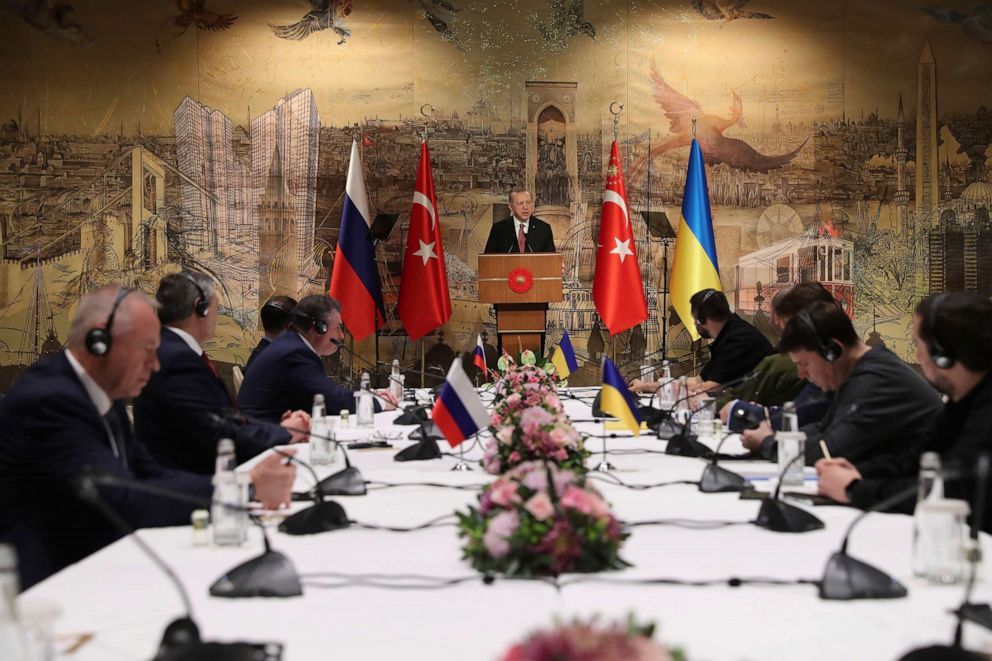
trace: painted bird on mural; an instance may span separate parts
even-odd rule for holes
[[[239,17],[233,13],[220,14],[206,8],[206,0],[175,0],[180,13],[167,19],[160,27],[156,34],[155,45],[158,50],[162,49],[161,30],[171,23],[177,30],[173,38],[178,38],[187,32],[190,27],[194,27],[199,30],[220,31],[229,29]]]
[[[75,10],[70,3],[53,0],[7,0],[8,7],[14,11],[33,28],[53,38],[62,40],[84,48],[92,46],[95,40],[94,36],[78,22],[70,18],[70,14]]]
[[[807,142],[808,138],[795,149],[785,154],[775,155],[762,154],[742,140],[723,136],[724,131],[735,125],[744,128],[742,99],[736,92],[732,92],[732,105],[729,118],[706,114],[698,102],[678,92],[667,83],[652,64],[651,75],[654,98],[668,119],[670,139],[651,149],[649,154],[638,159],[631,169],[629,180],[642,175],[649,159],[653,160],[667,151],[690,146],[693,135],[692,119],[696,118],[695,136],[700,144],[707,166],[722,163],[744,170],[763,173],[784,166],[794,159]]]
[[[547,24],[539,23],[537,27],[543,38],[557,50],[565,50],[569,38],[583,34],[595,40],[596,28],[592,23],[584,19],[584,0],[550,0],[551,22]]]
[[[425,18],[428,22],[443,39],[455,46],[459,50],[465,53],[465,48],[458,39],[457,35],[451,30],[456,20],[456,13],[460,10],[446,0],[416,0],[424,11]]]
[[[966,34],[971,38],[986,47],[992,47],[992,1],[973,6],[966,14],[954,10],[942,8],[926,8],[922,11],[943,22],[959,24]]]
[[[352,0],[307,0],[312,9],[298,21],[287,25],[270,25],[274,34],[280,38],[299,41],[307,38],[313,33],[329,29],[335,32],[340,38],[338,45],[343,45],[351,35],[351,30],[345,27],[343,21],[352,11]]]
[[[765,13],[753,12],[745,9],[751,0],[692,0],[692,6],[697,13],[707,20],[718,20],[726,22],[739,19],[773,19],[773,16]]]

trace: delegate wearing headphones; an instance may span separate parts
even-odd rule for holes
[[[267,299],[260,312],[260,320],[263,328],[264,334],[250,355],[244,367],[245,374],[259,354],[277,337],[290,326],[293,309],[297,306],[297,301],[289,296],[277,295]]]
[[[811,465],[822,457],[819,441],[824,439],[832,456],[843,456],[860,469],[867,470],[888,465],[893,456],[909,451],[917,451],[924,441],[940,407],[939,395],[917,373],[885,347],[869,347],[860,339],[846,313],[834,303],[818,302],[802,310],[785,325],[779,346],[796,365],[799,377],[810,381],[825,392],[833,393],[834,399],[822,420],[803,427],[807,465]],[[770,459],[775,457],[774,437],[759,438],[746,433],[741,437],[746,447]]]
[[[884,469],[871,466],[861,467],[844,455],[817,463],[820,493],[865,509],[910,486],[917,480],[921,453],[926,451],[939,453],[944,467],[971,467],[980,454],[992,451],[992,381],[989,374],[992,369],[992,302],[975,292],[951,292],[937,295],[921,302],[916,308],[913,326],[913,337],[921,370],[928,381],[948,397],[948,401],[920,448],[907,448],[895,455]],[[967,480],[945,482],[945,497],[974,501],[975,481]],[[893,506],[895,511],[911,512],[916,500],[911,499]],[[992,532],[992,512],[987,508],[985,520],[980,523],[985,531]]]
[[[236,402],[204,349],[216,339],[218,297],[216,284],[208,275],[198,272],[181,272],[163,277],[156,293],[159,319],[162,325],[159,344],[156,353],[160,368],[150,376],[140,395],[134,399],[134,424],[136,432],[159,462],[168,467],[203,474],[212,474],[216,466],[217,443],[220,438],[229,438],[234,441],[238,462],[244,462],[273,446],[303,440],[303,435],[290,433],[289,428],[305,426],[308,415],[301,411],[294,412],[285,428],[274,424],[243,422],[235,419]]]
[[[237,398],[242,412],[254,418],[277,422],[285,410],[311,409],[315,393],[323,393],[328,414],[335,414],[344,409],[354,413],[356,406],[354,392],[339,385],[326,376],[321,357],[334,354],[344,341],[340,303],[327,295],[312,295],[303,298],[292,311],[289,329],[277,337],[256,359],[246,374]],[[387,390],[375,393],[386,400],[386,404],[375,403],[376,411],[395,408],[396,401]]]
[[[760,331],[731,311],[726,297],[720,290],[706,289],[694,294],[689,300],[696,329],[702,338],[714,340],[709,346],[710,359],[699,373],[703,382],[699,387],[703,389],[713,388],[746,375],[752,371],[763,358],[773,352],[773,347]]]

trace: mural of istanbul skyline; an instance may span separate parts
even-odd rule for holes
[[[992,66],[992,3],[973,0],[788,1],[784,0],[159,0],[73,0],[73,6],[17,0],[0,7],[6,29],[0,49],[5,78],[0,100],[0,389],[37,356],[60,349],[80,295],[106,282],[121,281],[153,293],[161,276],[182,267],[207,271],[220,282],[222,319],[210,351],[219,362],[242,365],[259,335],[258,309],[271,293],[326,292],[338,230],[351,140],[360,140],[372,214],[400,214],[376,253],[389,317],[378,343],[379,359],[442,366],[484,332],[495,345],[495,319],[489,306],[477,304],[477,259],[494,221],[506,216],[506,191],[522,183],[536,194],[538,215],[551,223],[565,266],[565,300],[549,309],[549,346],[567,329],[584,364],[577,381],[596,382],[600,354],[614,354],[633,371],[645,356],[657,358],[666,326],[668,354],[691,362],[693,352],[681,322],[666,310],[665,273],[678,223],[693,119],[705,157],[723,288],[737,311],[774,337],[768,309],[775,290],[794,281],[826,282],[852,315],[861,336],[915,362],[909,334],[912,309],[920,298],[943,289],[970,289],[992,296]],[[591,290],[604,175],[614,128],[612,102],[624,104],[617,127],[650,315],[646,324],[611,338],[595,314]],[[440,332],[411,343],[396,316],[396,303],[421,134],[427,125],[454,313]],[[374,340],[355,345],[368,360],[377,356]]]

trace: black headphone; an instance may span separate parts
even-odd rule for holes
[[[269,299],[262,307],[269,307],[280,311],[288,315],[292,314],[292,309],[286,307],[286,306],[282,301],[278,300]]]
[[[318,335],[323,335],[327,333],[329,329],[327,322],[325,320],[314,317],[306,313],[294,309],[291,314],[294,317],[298,319],[307,321],[313,329]]]
[[[95,356],[104,356],[110,351],[112,344],[112,326],[116,312],[121,303],[134,289],[122,287],[118,292],[111,308],[105,328],[94,328],[89,330],[84,339],[85,345],[89,353]]]
[[[803,323],[813,335],[817,344],[817,351],[827,362],[832,363],[836,362],[843,354],[844,348],[838,340],[832,338],[825,342],[807,309],[803,309],[798,312],[797,316],[801,323]]]
[[[706,323],[706,317],[701,314],[703,305],[709,298],[717,293],[717,290],[709,287],[705,292],[702,299],[696,307],[697,313],[695,320],[697,324],[701,326]]]
[[[936,366],[941,369],[949,369],[956,363],[956,357],[952,350],[948,349],[946,345],[940,340],[937,329],[937,317],[940,305],[947,294],[942,292],[934,298],[930,305],[928,323],[928,328],[931,340],[928,344],[928,351],[931,358]]]
[[[203,288],[195,278],[187,272],[183,271],[176,274],[190,282],[195,286],[199,294],[198,298],[193,302],[193,309],[198,316],[202,318],[207,317],[209,306],[209,301]]]

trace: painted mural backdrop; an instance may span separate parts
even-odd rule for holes
[[[418,360],[422,350],[439,366],[495,327],[491,310],[476,303],[476,261],[493,221],[504,216],[506,190],[523,183],[537,194],[537,214],[551,223],[565,262],[565,301],[550,308],[550,340],[567,328],[585,363],[580,380],[595,381],[599,354],[613,352],[633,367],[658,350],[665,327],[673,356],[692,355],[682,324],[667,311],[664,271],[679,213],[693,118],[707,163],[721,278],[735,308],[769,332],[768,308],[775,290],[792,281],[821,280],[835,291],[864,337],[912,359],[908,326],[914,302],[937,289],[969,289],[992,295],[992,149],[992,2],[880,0],[874,3],[723,0],[308,0],[80,0],[64,3],[12,0],[2,5],[4,82],[0,89],[0,362],[5,381],[39,355],[60,349],[79,295],[108,281],[123,281],[152,293],[160,276],[181,266],[207,271],[220,281],[222,320],[212,354],[230,364],[242,363],[258,337],[257,310],[269,294],[325,292],[337,235],[350,140],[360,140],[373,213],[401,214],[377,254],[390,320],[380,340],[380,359]],[[614,100],[624,105],[618,128],[651,316],[646,324],[610,339],[591,303],[591,279]],[[411,344],[397,321],[395,307],[421,131],[428,128],[455,316],[439,333]],[[436,109],[427,120],[419,111],[427,103]],[[374,357],[373,342],[357,349]]]

